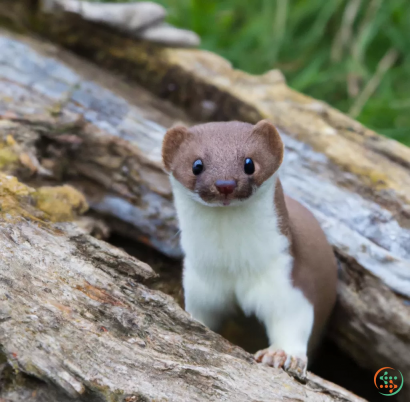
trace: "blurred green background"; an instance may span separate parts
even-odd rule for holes
[[[168,21],[176,26],[193,30],[202,37],[202,48],[218,53],[231,61],[234,67],[256,74],[262,73],[269,69],[278,68],[284,73],[290,86],[299,91],[325,101],[380,133],[410,145],[410,0],[185,0],[156,0],[166,7],[169,13]]]

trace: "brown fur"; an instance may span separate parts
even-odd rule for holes
[[[291,241],[288,212],[285,201],[285,198],[281,182],[278,178],[276,182],[274,203],[276,212],[279,219],[279,228],[282,234],[287,237]]]
[[[270,177],[279,167],[283,158],[283,144],[278,133],[272,124],[266,121],[261,121],[255,126],[247,123],[233,122],[208,123],[191,127],[189,130],[181,127],[174,128],[168,131],[164,139],[163,148],[163,159],[166,170],[173,173],[174,177],[188,189],[197,193],[206,202],[236,199],[243,200],[251,196],[254,190]],[[215,186],[216,180],[234,180],[238,183],[235,191],[228,195],[222,195]],[[251,175],[244,174],[244,163],[246,158],[251,158],[255,165],[255,173]],[[192,171],[192,165],[198,158],[204,162],[204,171],[196,177]]]
[[[294,264],[292,274],[294,286],[301,289],[307,299],[311,302],[314,307],[314,324],[310,340],[309,347],[310,351],[314,350],[319,342],[323,333],[323,329],[332,310],[336,301],[337,285],[337,266],[335,257],[333,251],[328,242],[325,235],[318,222],[312,213],[302,205],[290,197],[285,196],[286,205],[289,216],[289,228],[291,240],[291,253],[294,259]]]
[[[323,329],[335,303],[336,298],[337,268],[335,257],[323,231],[318,222],[311,212],[297,201],[284,194],[280,180],[277,179],[274,204],[279,218],[279,226],[282,234],[288,237],[290,244],[290,252],[294,260],[292,275],[294,286],[301,289],[306,297],[314,307],[314,313],[315,319],[309,346],[310,351],[314,350],[320,340]]]
[[[164,164],[166,171],[170,172],[171,170],[172,163],[175,158],[175,156],[182,143],[188,139],[190,135],[186,127],[182,126],[177,126],[168,130],[165,136],[162,147],[162,156]]]

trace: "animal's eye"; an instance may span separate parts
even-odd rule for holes
[[[194,175],[198,175],[202,172],[204,167],[203,162],[199,159],[193,163],[192,170]]]
[[[245,159],[244,170],[247,175],[250,175],[254,173],[255,171],[255,167],[253,162],[252,159],[248,158]]]

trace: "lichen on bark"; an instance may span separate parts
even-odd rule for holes
[[[6,220],[18,220],[22,218],[29,218],[44,222],[50,221],[55,222],[66,222],[71,221],[87,210],[88,206],[84,197],[80,192],[72,187],[67,185],[51,187],[40,187],[36,189],[27,186],[19,182],[17,178],[0,172],[0,216]]]

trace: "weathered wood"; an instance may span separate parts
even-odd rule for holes
[[[89,236],[70,223],[51,224],[44,221],[46,215],[34,207],[33,191],[0,172],[0,284],[0,399],[10,401],[61,401],[188,401],[276,401],[291,400],[319,402],[332,401],[359,402],[363,400],[344,390],[313,375],[309,375],[307,384],[303,385],[282,371],[255,363],[252,356],[190,318],[171,297],[144,286],[156,276],[149,266],[108,244]]]
[[[282,174],[285,190],[312,210],[321,222],[338,256],[341,266],[339,302],[331,332],[337,343],[361,365],[376,370],[385,365],[399,368],[405,377],[410,377],[410,162],[410,150],[395,142],[381,137],[323,103],[297,93],[288,88],[278,71],[257,77],[233,70],[227,62],[207,52],[156,48],[123,37],[100,26],[89,24],[71,16],[65,16],[45,24],[42,15],[23,22],[40,32],[51,39],[93,59],[101,65],[115,69],[148,86],[153,91],[187,108],[191,116],[202,119],[238,119],[254,122],[263,117],[272,120],[280,129],[287,147],[287,158]],[[93,99],[104,100],[105,108],[85,105],[73,109],[71,92],[59,109],[59,115],[45,115],[44,110],[53,102],[41,86],[43,103],[34,123],[30,123],[34,133],[63,149],[63,154],[73,145],[67,140],[58,142],[57,135],[66,119],[78,122],[77,116],[83,116],[84,122],[64,131],[71,135],[70,140],[79,142],[78,148],[70,154],[70,167],[64,172],[90,188],[90,181],[110,190],[111,194],[101,191],[98,200],[89,199],[94,208],[128,222],[136,231],[136,236],[170,255],[179,256],[175,235],[177,231],[170,190],[159,164],[160,142],[166,127],[176,121],[172,118],[152,130],[150,119],[159,122],[158,118],[141,119],[146,135],[132,124],[127,131],[124,126],[135,120],[136,109],[125,102],[123,114],[115,114],[107,105],[116,105],[118,98],[107,92],[87,93]],[[9,110],[15,113],[12,124],[21,124],[34,120],[30,110],[20,110],[9,101]],[[48,157],[59,169],[63,168],[57,155]],[[409,391],[403,389],[398,396],[408,401]],[[90,148],[102,150],[95,159],[89,152]],[[33,94],[33,87],[23,83],[22,88]],[[38,150],[40,161],[48,159]],[[27,71],[21,70],[19,76],[27,75]],[[0,6],[0,15],[7,15]]]
[[[21,42],[2,36],[0,40],[0,112],[4,119],[0,127],[4,158],[0,162],[3,170],[17,174],[26,180],[36,179],[36,175],[45,180],[75,179],[77,187],[84,190],[92,207],[98,211],[120,219],[129,225],[123,225],[123,233],[134,233],[137,240],[149,242],[169,255],[179,256],[177,229],[168,180],[163,173],[160,156],[160,147],[165,127],[185,120],[185,115],[151,96],[141,89],[129,91],[128,98],[135,98],[133,104],[88,80],[53,59],[45,58]],[[75,66],[94,78],[94,68],[85,69],[78,61]],[[11,135],[18,144],[7,145],[7,138]],[[110,80],[104,74],[100,73],[100,81]],[[121,224],[112,220],[112,224],[117,228]]]

